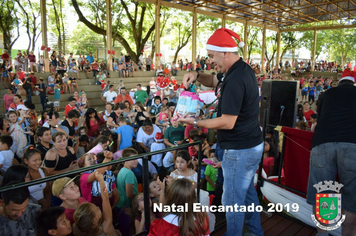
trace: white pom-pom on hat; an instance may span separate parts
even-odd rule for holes
[[[245,44],[244,43],[243,41],[240,41],[238,45],[240,48],[243,48]]]

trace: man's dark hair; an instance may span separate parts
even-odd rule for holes
[[[109,88],[110,89],[114,87],[114,85],[110,85]]]
[[[168,102],[168,98],[166,97],[164,98],[163,99],[163,100],[167,100]]]
[[[125,87],[121,87],[121,91],[123,89],[127,90],[126,89]]]
[[[153,126],[152,122],[150,118],[147,118],[143,121],[142,126],[148,126],[146,125]]]
[[[154,101],[158,99],[159,100],[161,101],[161,97],[159,96],[155,96],[154,99]]]
[[[79,141],[82,142],[84,141],[89,142],[89,139],[87,135],[82,135],[79,137]]]
[[[37,136],[42,137],[44,133],[45,132],[50,130],[50,128],[41,126],[42,127],[38,127],[36,131]]]
[[[168,102],[167,105],[168,107],[175,106],[177,105],[173,102]]]
[[[60,216],[65,212],[65,208],[64,207],[54,206],[56,207],[52,207],[45,210],[39,215],[38,226],[39,230],[43,236],[50,236],[48,233],[48,231],[53,229],[57,229],[57,221]]]
[[[13,95],[17,97],[20,99],[21,101],[22,99],[22,97],[18,94]]]
[[[52,116],[55,115],[55,118],[58,119],[59,117],[59,113],[54,111],[50,111],[48,112],[48,116],[51,120],[52,118]]]
[[[69,119],[74,118],[79,118],[80,116],[80,114],[78,110],[74,109],[72,110],[70,110],[67,115],[67,116]]]
[[[12,145],[13,143],[13,140],[11,136],[9,135],[1,135],[0,138],[0,143],[5,144],[8,146],[9,149]]]
[[[4,206],[9,205],[10,201],[11,201],[16,204],[21,204],[25,202],[30,196],[30,194],[28,188],[29,187],[21,187],[19,188],[6,191],[1,194],[1,197],[5,204],[6,205]],[[22,183],[19,181],[12,181],[5,185],[6,186],[10,186]]]
[[[114,106],[113,110],[118,110],[119,109],[124,110],[126,107],[127,106],[123,103],[116,103]]]
[[[354,85],[354,82],[350,80],[346,79],[345,79],[341,81],[340,81],[338,85],[338,86],[349,85]]]
[[[141,84],[137,84],[137,86],[141,87]]]

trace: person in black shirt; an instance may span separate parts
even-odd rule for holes
[[[28,77],[25,77],[23,81],[23,89],[27,90],[26,91],[26,97],[28,101],[32,101],[31,94],[32,96],[31,86],[32,88],[32,79]]]
[[[36,147],[41,153],[41,159],[43,160],[48,150],[52,148],[53,145],[50,143],[52,138],[51,132],[50,128],[46,127],[38,127],[38,128],[36,131],[37,136],[40,142],[38,143]]]
[[[248,206],[254,204],[256,207],[259,203],[253,180],[263,152],[263,139],[261,130],[259,124],[259,96],[257,80],[254,72],[250,66],[244,62],[238,54],[238,48],[233,37],[240,41],[239,36],[231,30],[223,28],[215,31],[208,41],[206,47],[210,62],[216,67],[219,73],[223,73],[223,77],[219,81],[216,75],[198,73],[193,71],[184,75],[183,83],[186,88],[195,80],[208,87],[215,87],[221,83],[220,93],[219,97],[217,118],[212,119],[200,120],[192,118],[181,118],[178,120],[185,123],[192,124],[196,127],[203,127],[211,129],[217,129],[217,138],[221,148],[224,149],[224,154],[223,161],[217,164],[216,167],[222,166],[224,178],[222,202],[224,206],[234,206],[235,204]],[[226,235],[242,235],[245,217],[245,212],[233,212],[226,212],[227,228]],[[257,211],[246,214],[246,227],[255,235],[263,235],[263,231],[260,220],[260,215]],[[244,46],[240,42],[239,47]]]
[[[39,84],[38,89],[40,93],[40,98],[43,110],[44,111],[46,111],[46,95],[47,85],[43,82],[43,78],[41,77],[39,78],[40,82],[40,86]]]
[[[74,147],[73,142],[75,139],[74,134],[75,136],[75,126],[76,120],[77,122],[80,117],[80,114],[78,110],[74,109],[68,112],[67,117],[61,124],[62,126],[66,126],[69,130],[68,142],[68,146],[73,147]]]
[[[307,203],[313,205],[315,211],[317,189],[313,185],[326,181],[332,181],[336,180],[337,173],[339,178],[338,182],[344,186],[341,188],[342,198],[342,214],[346,215],[345,221],[342,224],[342,235],[356,235],[356,194],[356,141],[355,137],[356,129],[356,96],[356,88],[354,85],[356,76],[356,72],[345,69],[337,87],[329,89],[320,95],[317,107],[318,120],[312,140],[312,148],[310,156],[310,168],[307,193]],[[322,230],[318,228],[320,236],[328,235],[327,231]]]

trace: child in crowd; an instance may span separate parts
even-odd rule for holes
[[[193,183],[196,187],[197,181],[197,177],[198,177],[197,173],[194,169],[189,153],[185,150],[182,150],[178,151],[177,156],[175,160],[175,165],[177,169],[172,172],[171,173],[168,179],[168,180],[170,184],[173,179],[179,179],[184,178],[188,179],[193,182]]]
[[[84,203],[78,207],[74,214],[74,220],[73,231],[74,235],[78,236],[101,235],[106,235],[111,236],[118,235],[114,228],[113,223],[112,209],[111,208],[106,184],[105,183],[103,175],[99,172],[95,172],[95,177],[98,181],[100,185],[100,189],[102,200],[102,211],[98,209],[98,207],[91,203]]]
[[[119,195],[116,187],[114,173],[111,171],[112,165],[101,168],[102,169],[106,171],[104,173],[103,171],[103,176],[106,187],[107,192],[109,197],[110,205],[111,205],[113,209],[118,202],[119,200]],[[102,201],[99,181],[98,180],[94,180],[92,184],[92,189],[91,193],[92,197],[92,202],[102,210],[101,208],[102,204]],[[96,156],[97,164],[101,163],[111,161],[113,157],[113,153],[109,151],[105,151],[105,152],[98,153]]]
[[[52,188],[52,192],[53,196],[60,198],[63,202],[60,206],[64,207],[65,209],[65,215],[72,225],[74,221],[73,217],[75,210],[83,203],[87,201],[83,198],[79,196],[81,196],[79,189],[79,188],[74,182],[75,176],[72,180],[68,177],[65,177],[57,179],[53,182]]]
[[[1,135],[0,138],[0,169],[4,171],[5,172],[10,166],[18,164],[17,160],[15,159],[14,158],[14,154],[10,149],[13,143],[13,140],[11,136],[7,135]]]
[[[97,154],[106,150],[107,150],[111,142],[109,137],[101,135],[95,139],[92,144],[92,149],[88,152],[91,153]]]
[[[273,175],[274,171],[275,154],[274,145],[272,139],[268,138],[265,138],[264,144],[263,163],[263,169],[267,175],[267,177]]]
[[[86,135],[83,135],[79,136],[79,145],[77,145],[77,148],[76,153],[77,159],[78,159],[84,155],[89,151],[89,137]]]
[[[25,133],[29,133],[29,135],[31,131],[28,131],[24,132],[20,125],[24,122],[25,116],[22,117],[21,121],[18,121],[18,117],[17,112],[13,111],[9,111],[7,114],[7,117],[9,121],[10,127],[10,134],[17,147],[16,154],[19,158],[23,156],[23,154],[24,150],[27,145],[27,139],[25,135]],[[18,109],[20,106],[19,104]]]
[[[193,208],[194,203],[197,203],[197,199],[194,187],[189,180],[185,179],[178,179],[173,181],[169,185],[167,189],[166,200],[166,205],[171,206],[174,204],[176,205],[183,205],[188,204],[188,211],[180,212],[164,213],[163,219],[157,219],[152,222],[150,229],[149,236],[157,236],[164,235],[168,236],[185,235],[210,235],[209,225],[209,221],[206,213],[201,211],[194,211]]]
[[[168,106],[164,105],[166,106],[162,106],[161,111],[156,117],[156,125],[160,127],[163,133],[164,133],[167,127],[169,127],[169,111]]]
[[[137,166],[138,160],[130,160],[132,161],[128,161],[124,162],[124,167],[120,170],[116,180],[117,182],[117,186],[120,197],[120,199],[116,207],[121,208],[126,207],[130,207],[130,201],[134,195],[138,193],[138,183],[136,178],[132,170],[130,169],[138,167]],[[135,149],[131,148],[128,148],[123,150],[122,155],[123,158],[137,155],[138,153]]]
[[[162,102],[162,106],[167,106],[168,104],[168,98],[166,97],[164,98],[163,98]]]
[[[125,117],[120,116],[117,120],[119,126],[116,130],[116,134],[118,135],[117,142],[118,150],[122,150],[126,148],[128,148],[132,146],[132,142],[135,135],[134,130],[130,125],[127,125],[127,122]]]
[[[135,234],[137,234],[143,232],[145,228],[145,224],[144,205],[144,195],[143,193],[139,193],[135,195],[132,201],[131,206],[133,214],[134,221],[135,227]],[[156,215],[157,214],[153,213],[152,206],[152,202],[153,201],[149,200],[150,218],[151,223],[156,219]]]
[[[160,181],[159,177],[155,180],[151,180],[149,185],[150,197],[151,200],[153,204],[158,203],[164,204],[165,200],[165,182]]]
[[[308,123],[300,120],[301,121],[296,122],[296,127],[294,128],[301,130],[307,131],[308,129]]]
[[[204,173],[207,184],[206,188],[209,193],[210,194],[214,194],[216,181],[217,181],[218,173],[218,169],[210,165],[207,165]],[[209,153],[209,160],[213,161],[214,163],[218,162],[217,156],[216,158],[215,155],[215,150],[210,150]]]
[[[317,114],[311,114],[310,116],[310,120],[312,123],[310,130],[311,132],[315,132],[315,128],[317,124]]]
[[[312,80],[310,80],[308,88],[309,98],[308,96],[308,101],[312,103],[310,104],[313,104],[315,100],[315,93],[316,87],[314,85],[314,81]]]
[[[65,208],[63,207],[52,207],[50,208],[45,210],[39,215],[39,219],[38,228],[41,233],[40,235],[45,236],[66,236],[71,235],[72,231],[72,227],[70,222],[66,217],[65,213]]]
[[[57,83],[54,87],[54,111],[59,111],[60,101],[60,93],[61,95],[60,85],[58,84]]]
[[[44,178],[46,177],[46,173],[45,169],[40,167],[42,162],[40,150],[36,149],[31,146],[24,151],[23,162],[28,168],[28,176],[30,180],[34,180]],[[33,185],[28,187],[30,194],[30,200],[32,203],[41,205],[41,209],[44,210],[50,207],[51,199],[51,194],[50,185],[46,183],[40,183],[42,184]]]
[[[47,115],[47,111],[43,111],[41,115],[41,120],[39,121],[39,125],[43,126],[48,120]]]
[[[167,152],[163,159],[163,165],[167,172],[167,174],[171,174],[169,173],[174,170],[174,161],[176,158],[177,151],[176,150],[174,151]]]
[[[165,149],[165,144],[163,143],[164,139],[164,137],[162,133],[161,132],[157,132],[154,139],[155,141],[155,142],[151,144],[150,151],[151,152],[158,151],[164,149]],[[161,172],[162,167],[162,163],[163,153],[159,153],[161,154],[152,155],[151,160],[151,161],[155,166],[159,175]]]

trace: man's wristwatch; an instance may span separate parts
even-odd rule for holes
[[[195,119],[195,121],[193,123],[193,127],[197,129],[198,129],[197,122],[199,120]]]

